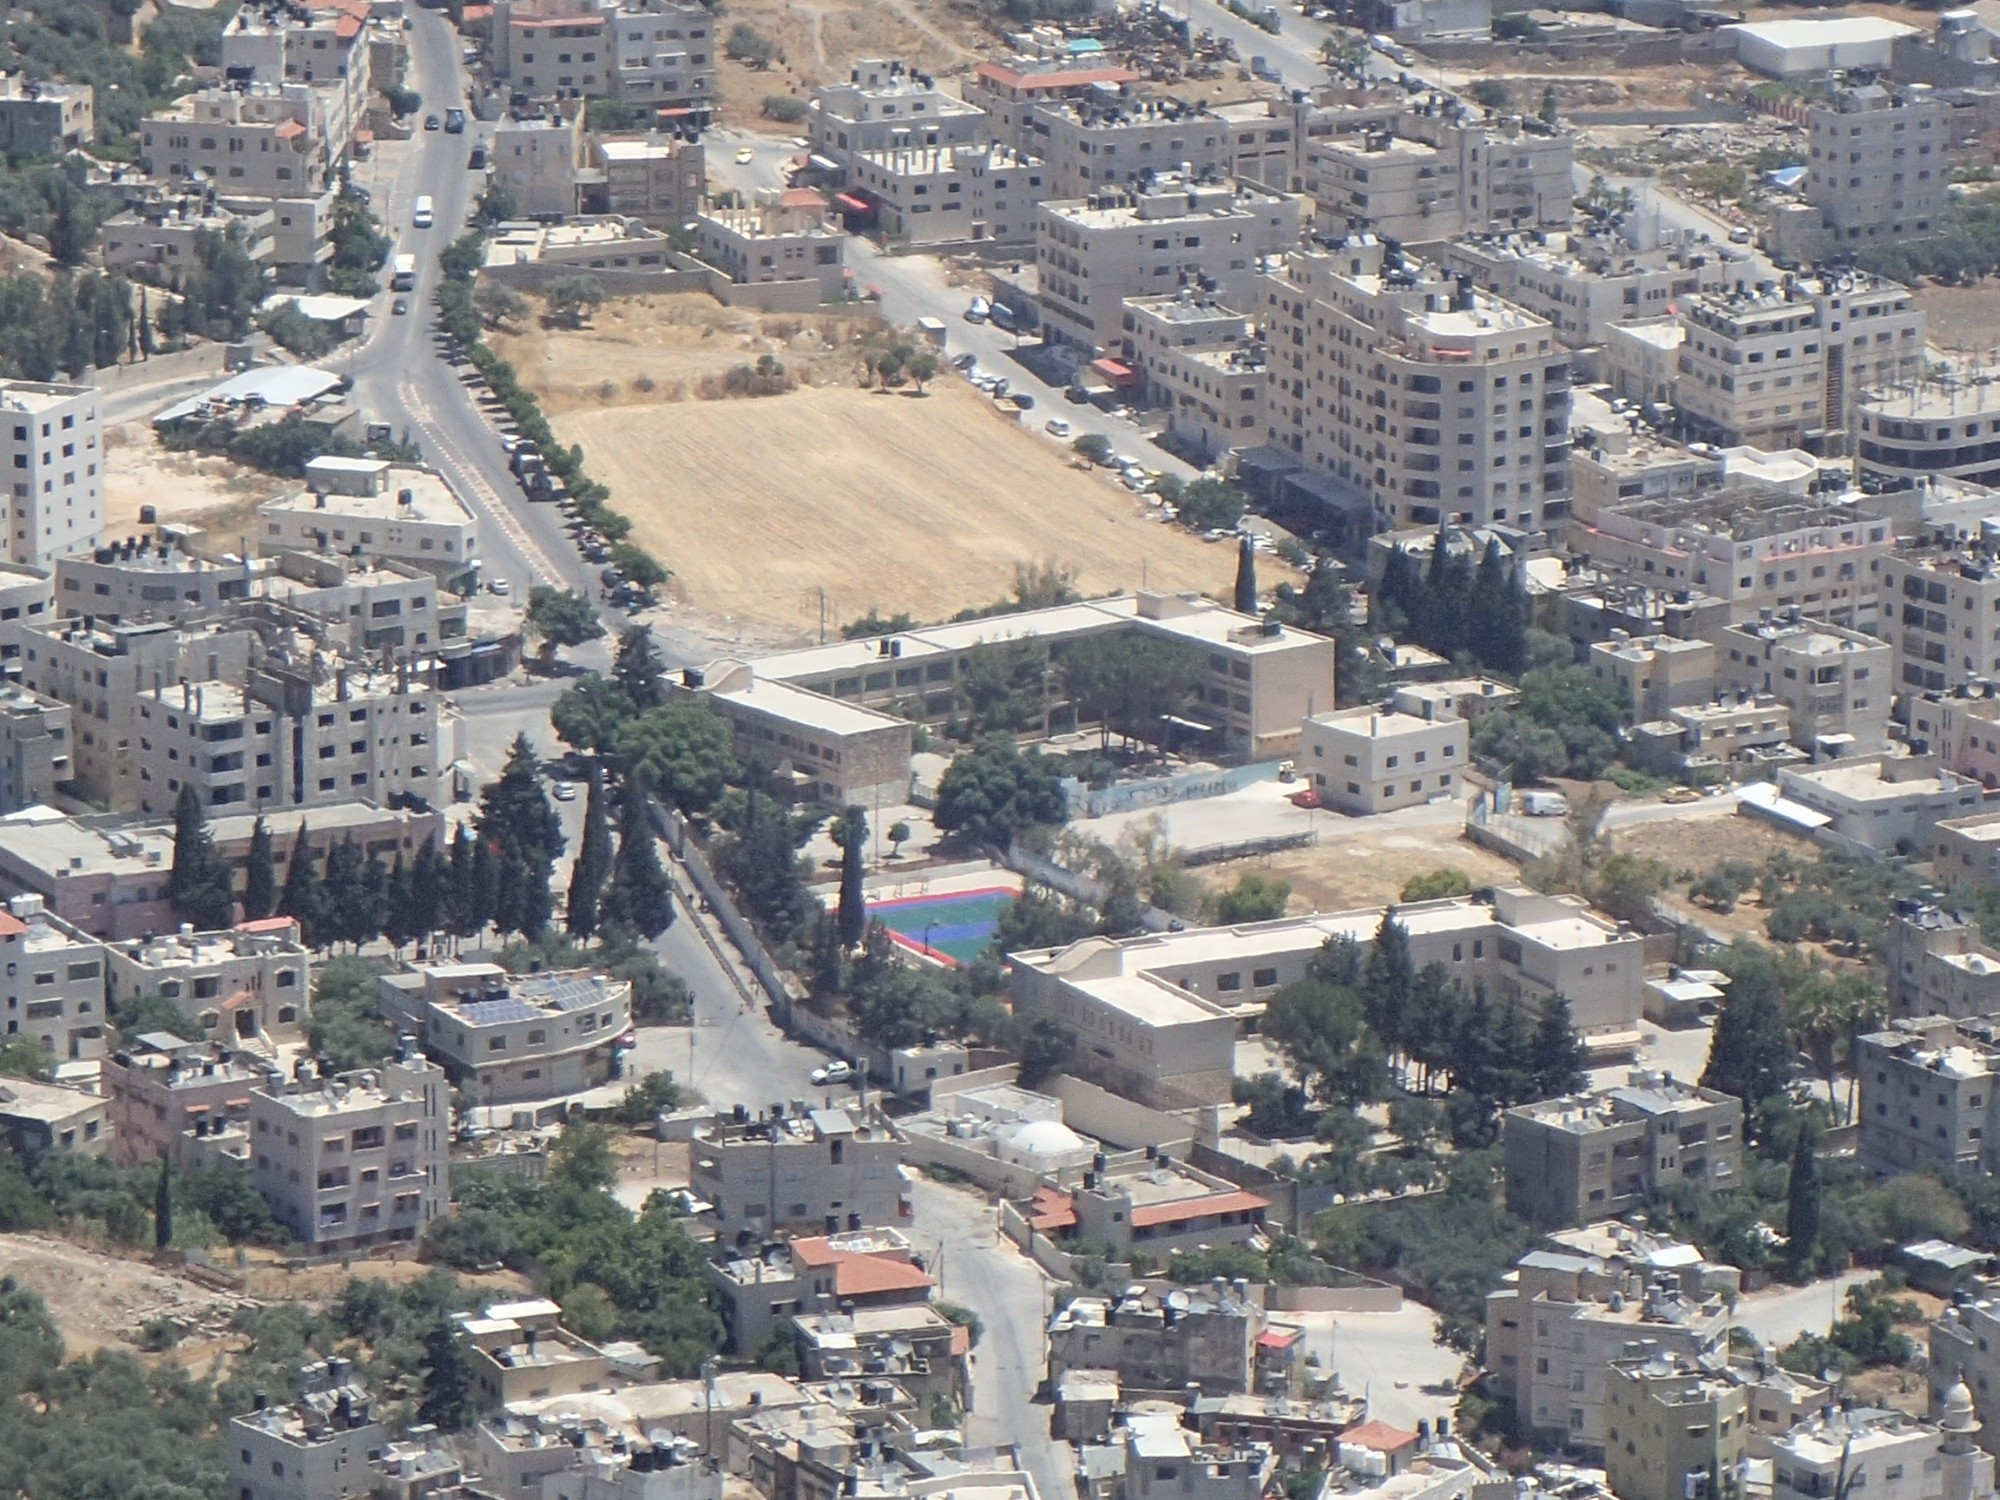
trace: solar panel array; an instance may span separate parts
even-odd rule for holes
[[[566,1012],[595,1006],[604,996],[596,979],[572,974],[547,974],[521,977],[515,981],[516,992],[533,998],[538,1003]]]
[[[467,1020],[475,1025],[488,1025],[516,1021],[528,1021],[540,1018],[543,1014],[538,1008],[513,998],[463,1002],[459,1008]]]

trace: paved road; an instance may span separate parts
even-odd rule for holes
[[[1879,1272],[1857,1271],[1814,1282],[1804,1287],[1762,1292],[1744,1297],[1737,1305],[1735,1322],[1764,1342],[1782,1348],[1805,1332],[1825,1335],[1838,1315],[1844,1315],[1846,1293],[1850,1287],[1875,1279]]]

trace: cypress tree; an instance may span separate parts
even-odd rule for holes
[[[155,1196],[155,1241],[156,1251],[164,1253],[172,1246],[173,1230],[172,1192],[169,1159],[164,1152],[161,1157]]]
[[[400,851],[387,877],[383,911],[382,932],[397,953],[426,930],[419,924],[418,905],[414,897],[411,872]]]
[[[434,838],[426,838],[412,863],[408,886],[408,901],[410,909],[410,929],[416,938],[423,939],[437,932],[443,924],[443,915],[449,879],[449,867]]]
[[[426,1366],[419,1414],[423,1420],[446,1432],[456,1432],[464,1427],[472,1412],[471,1383],[466,1360],[455,1330],[448,1317],[441,1315],[424,1340]]]
[[[202,932],[229,927],[234,919],[235,904],[230,867],[214,847],[198,790],[191,781],[183,785],[176,804],[173,864],[169,884],[170,902],[176,914]]]
[[[357,947],[374,940],[383,934],[388,922],[388,905],[391,897],[389,868],[378,853],[369,853],[361,870],[360,895],[349,936]]]
[[[850,805],[845,810],[841,833],[842,861],[837,913],[838,938],[842,948],[851,949],[859,944],[866,931],[867,919],[864,885],[864,857],[867,826],[864,810],[859,805]]]
[[[584,825],[578,854],[572,866],[567,902],[567,925],[571,936],[586,940],[596,933],[605,885],[610,875],[613,861],[613,847],[608,818],[603,805],[602,773],[593,765],[587,795]]]
[[[674,921],[671,886],[659,859],[656,840],[648,813],[645,788],[628,779],[619,817],[619,843],[610,884],[602,903],[605,924],[614,924],[635,937],[650,940],[658,937]]]
[[[261,920],[273,914],[278,896],[272,841],[263,817],[259,815],[253,825],[252,836],[245,860],[245,881],[242,902],[244,920],[249,921]]]
[[[1384,570],[1371,599],[1370,626],[1374,631],[1392,634],[1410,624],[1413,617],[1413,602],[1419,591],[1419,584],[1411,557],[1399,546],[1391,546]]]
[[[1253,616],[1259,613],[1259,599],[1255,566],[1255,550],[1252,538],[1246,534],[1240,540],[1234,591],[1234,607],[1240,613]]]
[[[638,713],[663,705],[666,700],[663,678],[665,665],[654,643],[649,626],[638,625],[628,628],[621,635],[611,675]]]
[[[1530,1062],[1531,1100],[1549,1099],[1572,1093],[1582,1087],[1586,1078],[1583,1047],[1574,1027],[1571,1006],[1566,997],[1556,993],[1545,1002],[1531,1043]]]
[[[1360,995],[1366,1018],[1385,1048],[1393,1053],[1405,1046],[1406,1014],[1415,979],[1415,970],[1407,929],[1398,921],[1394,905],[1385,909],[1362,970]]]
[[[1801,1121],[1792,1159],[1787,1198],[1787,1232],[1789,1257],[1794,1274],[1801,1276],[1809,1271],[1814,1261],[1821,1223],[1821,1191],[1817,1168],[1815,1131],[1809,1121]]]
[[[333,847],[328,854],[321,890],[321,901],[324,941],[330,946],[344,940],[353,941],[356,933],[367,922],[362,853],[349,834]]]
[[[475,936],[495,921],[498,911],[499,869],[495,851],[487,840],[468,831],[466,835],[470,842],[471,856],[466,917],[473,925],[467,936]]]
[[[278,914],[294,918],[300,925],[302,943],[311,948],[320,948],[320,894],[316,876],[316,864],[307,823],[302,819],[291,853],[284,884],[279,894],[276,910]]]

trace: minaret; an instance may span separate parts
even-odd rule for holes
[[[1940,1422],[1942,1466],[1940,1500],[1986,1500],[1994,1494],[1995,1460],[1977,1446],[1976,1438],[1981,1428],[1970,1389],[1964,1381],[1961,1367],[1954,1384],[1945,1392]]]

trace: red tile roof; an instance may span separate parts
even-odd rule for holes
[[[1415,1443],[1417,1436],[1414,1432],[1398,1428],[1380,1419],[1373,1419],[1338,1435],[1340,1442],[1359,1445],[1378,1452],[1394,1452]]]
[[[837,1296],[855,1296],[901,1291],[920,1291],[933,1287],[936,1281],[898,1252],[874,1253],[836,1249],[825,1236],[792,1240],[789,1247],[795,1262],[811,1270],[833,1266]]]
[[[1133,1227],[1182,1222],[1218,1214],[1261,1211],[1270,1208],[1269,1201],[1248,1192],[1237,1191],[1219,1193],[1134,1208],[1129,1219]]]
[[[955,1324],[951,1332],[950,1352],[953,1357],[965,1356],[971,1350],[971,1330],[967,1327]]]
[[[1289,1347],[1298,1342],[1302,1335],[1301,1330],[1270,1328],[1258,1335],[1256,1342],[1258,1347],[1268,1349],[1281,1349]]]
[[[237,924],[234,930],[249,933],[274,932],[288,930],[294,926],[295,919],[288,916],[274,916],[261,919],[248,920]]]
[[[21,935],[29,931],[26,924],[8,912],[0,911],[0,937],[13,937]]]
[[[1067,87],[1085,87],[1100,83],[1124,84],[1136,81],[1138,75],[1129,69],[1115,66],[1088,69],[1058,70],[1028,73],[987,61],[976,68],[976,76],[1013,88],[1029,91],[1044,91]]]
[[[1079,1222],[1073,1197],[1058,1190],[1043,1186],[1036,1188],[1030,1206],[1030,1226],[1038,1231],[1073,1227]]]

